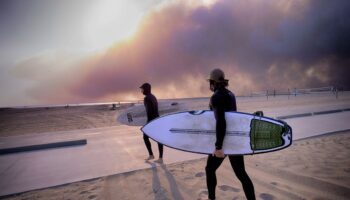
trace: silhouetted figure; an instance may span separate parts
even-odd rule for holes
[[[144,105],[146,110],[147,118],[147,123],[156,118],[159,117],[158,107],[158,103],[156,98],[151,92],[151,86],[149,83],[145,83],[139,88],[141,88],[141,92],[145,95],[144,100]],[[145,133],[143,136],[143,137],[145,144],[149,154],[149,157],[145,159],[148,160],[154,159],[154,156],[152,151],[151,144],[149,138]],[[162,162],[163,154],[163,145],[160,143],[158,143],[159,155],[159,162]]]
[[[219,69],[214,69],[211,73],[209,78],[210,86],[210,90],[214,92],[210,100],[210,108],[214,113],[216,121],[216,136],[215,149],[212,155],[208,155],[207,164],[205,169],[206,173],[207,184],[208,190],[208,198],[211,200],[215,200],[215,189],[217,184],[216,171],[226,157],[223,152],[222,147],[226,132],[226,125],[225,112],[230,111],[237,111],[235,95],[227,89],[228,84],[228,80],[225,79],[224,72]],[[252,182],[245,170],[244,159],[243,155],[230,155],[229,158],[232,167],[237,177],[241,181],[247,200],[255,200],[255,196],[254,187]]]

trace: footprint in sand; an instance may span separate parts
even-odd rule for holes
[[[267,193],[263,193],[259,195],[261,199],[266,200],[273,200],[276,198],[272,195]]]
[[[277,186],[279,184],[276,182],[271,182],[271,184]]]
[[[292,188],[287,185],[284,185],[277,182],[270,182],[270,184],[275,186],[284,188],[289,189],[290,189]],[[265,194],[264,192],[263,194]]]
[[[96,199],[97,195],[91,195],[87,198],[91,200],[93,199]]]
[[[199,196],[207,196],[208,195],[208,191],[204,190],[202,190],[199,194]]]
[[[229,191],[238,192],[241,190],[237,188],[236,188],[226,185],[223,185],[219,186],[219,189],[223,191]]]
[[[80,194],[85,194],[89,192],[87,191],[84,191],[80,192]]]
[[[195,176],[196,177],[202,177],[206,174],[203,172],[198,172],[200,173],[196,173]]]
[[[207,199],[208,193],[208,191],[204,190],[202,190],[199,194],[197,198],[197,200]]]

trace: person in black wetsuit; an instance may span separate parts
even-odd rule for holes
[[[210,100],[210,108],[214,113],[216,121],[216,136],[215,149],[212,155],[208,155],[207,164],[205,169],[206,173],[207,184],[208,190],[208,198],[211,200],[215,200],[215,190],[217,183],[216,175],[216,171],[226,157],[222,149],[222,147],[226,132],[226,125],[225,112],[230,111],[237,111],[235,95],[231,91],[227,89],[228,84],[228,80],[225,79],[224,72],[219,69],[215,69],[211,72],[209,80],[210,84],[210,90],[214,92]],[[244,161],[243,155],[230,155],[229,158],[232,167],[237,177],[241,181],[247,200],[255,200],[255,196],[254,187],[252,182],[245,170]]]
[[[147,123],[156,118],[159,117],[158,107],[158,103],[156,98],[151,92],[151,86],[149,83],[145,83],[139,88],[141,88],[141,92],[145,95],[144,100],[144,105],[146,110],[147,118]],[[149,156],[149,157],[145,159],[148,160],[154,159],[154,156],[152,150],[151,144],[148,136],[144,134],[143,133],[143,137],[147,150],[148,150]],[[158,162],[162,162],[163,154],[163,146],[160,142],[159,144],[158,142],[159,156]]]

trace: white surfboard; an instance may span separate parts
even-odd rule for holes
[[[216,122],[213,111],[205,110],[189,111],[170,114],[158,118],[150,122],[141,128],[142,132],[154,140],[167,146],[173,148],[189,152],[205,154],[210,154],[215,150],[216,132]],[[291,145],[292,141],[292,128],[283,121],[265,117],[261,117],[246,113],[236,112],[226,112],[225,115],[227,129],[223,144],[223,150],[226,155],[243,155],[270,152],[283,149]]]

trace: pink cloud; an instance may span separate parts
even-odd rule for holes
[[[94,100],[110,98],[121,99],[133,96],[138,98],[139,92],[138,87],[144,82],[150,82],[158,93],[160,98],[204,96],[210,95],[205,80],[211,69],[219,67],[225,70],[230,81],[230,88],[240,95],[248,90],[264,90],[269,88],[284,89],[298,87],[313,87],[336,84],[349,87],[350,83],[344,74],[349,74],[349,54],[348,49],[349,43],[340,44],[337,38],[349,36],[349,25],[340,23],[345,17],[343,1],[287,1],[269,2],[241,0],[237,1],[219,1],[210,6],[198,6],[194,7],[183,3],[174,3],[153,11],[146,16],[136,34],[128,40],[117,44],[104,52],[97,55],[91,56],[73,67],[68,78],[64,72],[55,76],[50,87],[57,88],[58,85],[64,85],[64,99],[74,98],[82,100]],[[33,89],[32,93],[39,93],[45,86],[39,86]]]

